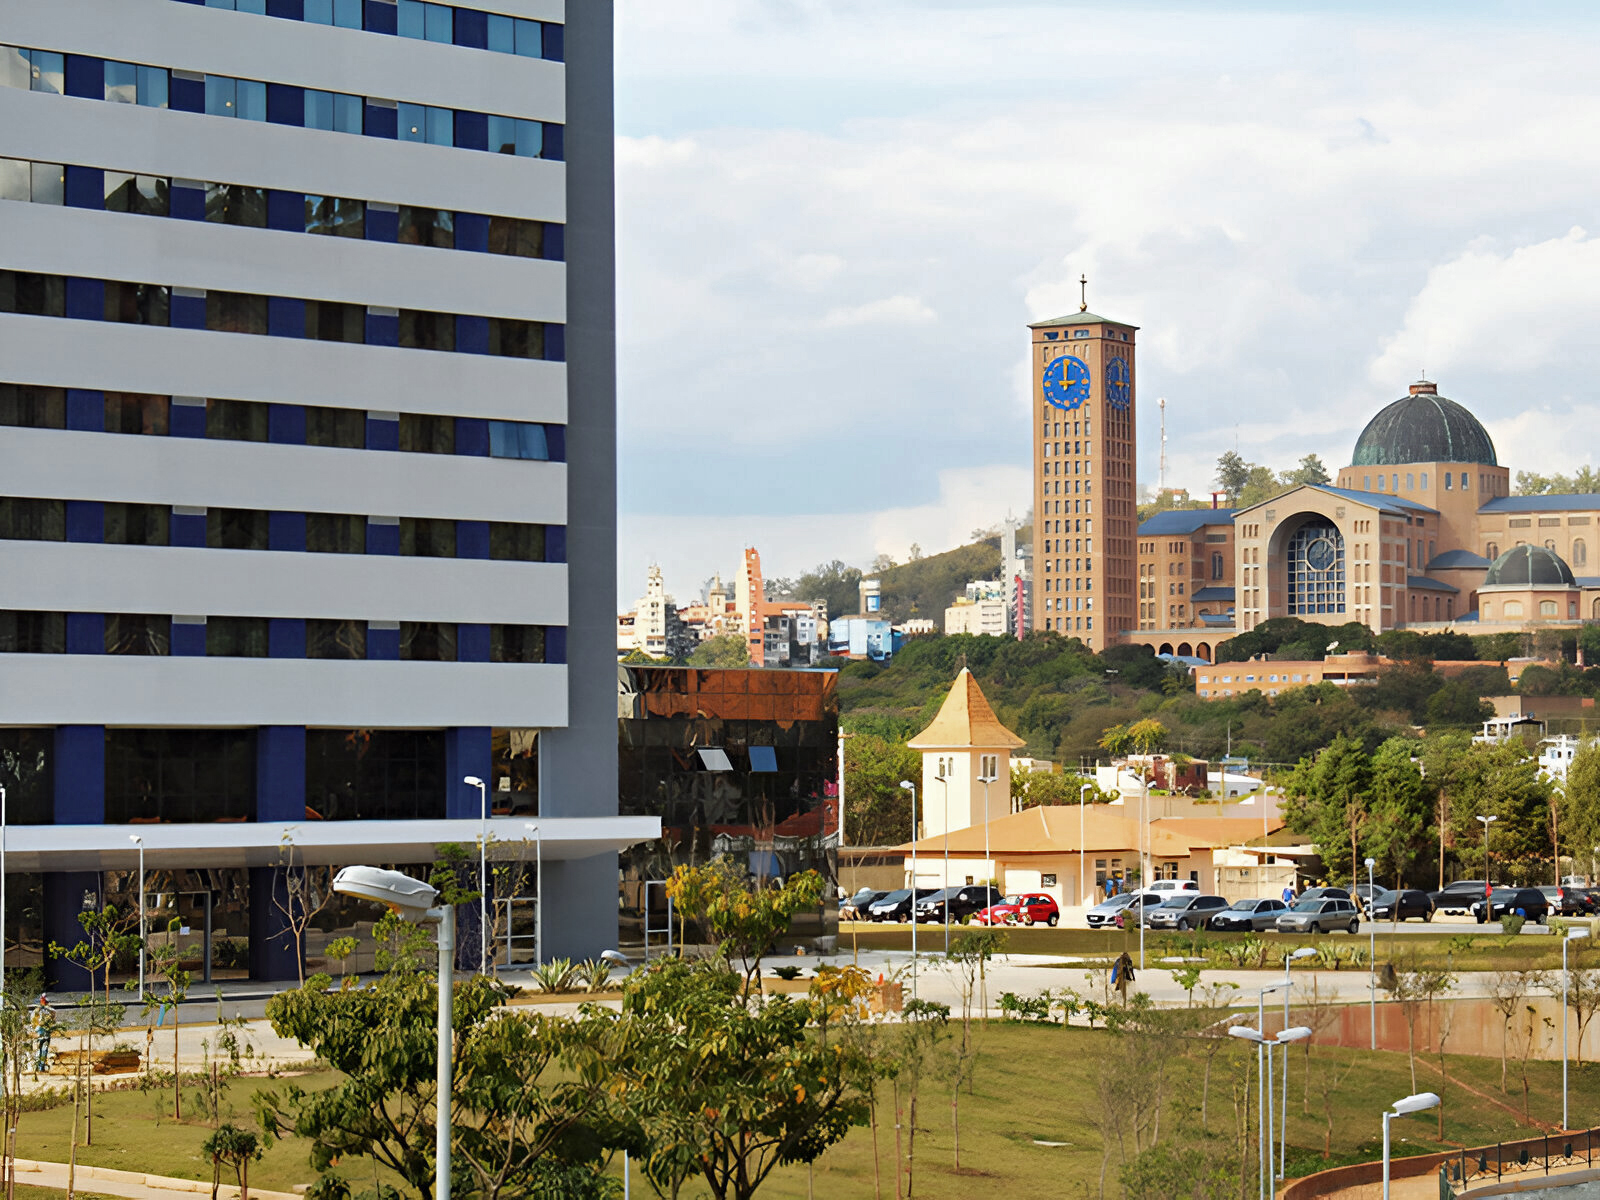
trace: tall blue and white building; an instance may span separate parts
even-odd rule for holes
[[[285,842],[301,864],[428,863],[440,842],[477,842],[484,780],[495,840],[538,843],[544,955],[590,955],[615,943],[618,848],[657,834],[657,821],[616,816],[615,509],[612,20],[610,0],[490,0],[457,6],[401,0],[11,0],[0,8],[0,786],[6,787],[7,961],[33,961],[42,942],[75,940],[80,909],[128,894],[141,844],[153,895],[193,926],[203,906],[219,946],[207,961],[264,979],[296,975],[282,904]],[[354,917],[333,906],[319,920],[331,932]]]

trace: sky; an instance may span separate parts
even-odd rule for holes
[[[1139,483],[1157,483],[1160,397],[1167,398],[1167,484],[1209,493],[1218,455],[1230,449],[1280,470],[1315,452],[1331,470],[1346,464],[1362,425],[1424,373],[1487,425],[1504,466],[1548,472],[1595,464],[1600,335],[1600,7],[1558,3],[1081,3],[965,0],[617,0],[619,589],[626,608],[658,562],[671,592],[686,601],[715,570],[731,577],[747,544],[759,548],[767,576],[792,576],[835,557],[853,565],[948,549],[1030,506],[1028,323],[1077,310],[1082,275],[1092,311],[1139,326],[1137,374]]]

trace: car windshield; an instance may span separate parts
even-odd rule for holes
[[[1162,903],[1161,907],[1175,909],[1186,908],[1193,904],[1194,900],[1194,896],[1179,896],[1168,899]]]
[[[909,889],[903,889],[888,893],[882,900],[878,902],[883,904],[896,903],[905,899],[911,895]]]
[[[1374,902],[1380,904],[1389,903],[1395,900],[1399,894],[1395,890],[1389,889],[1385,889],[1376,893],[1372,898]]]
[[[953,889],[934,889],[930,890],[919,890],[919,896],[924,901],[937,901],[949,898],[953,893]]]
[[[1231,911],[1250,912],[1255,911],[1259,901],[1253,899],[1238,900],[1228,907]]]
[[[1322,900],[1313,898],[1309,900],[1302,900],[1293,905],[1291,912],[1312,913],[1321,911],[1323,902]]]
[[[1514,898],[1519,895],[1519,889],[1511,888],[1495,888],[1491,894],[1491,900],[1509,900]]]
[[[1021,902],[1020,897],[1015,895],[1014,895],[1004,897],[1002,903],[1009,905],[1015,905]]]

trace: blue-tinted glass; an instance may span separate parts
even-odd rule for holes
[[[307,22],[328,25],[333,24],[333,0],[304,0],[304,14],[303,19]]]
[[[453,8],[443,4],[428,3],[424,6],[425,28],[425,38],[430,41],[446,43],[453,42],[454,31],[453,26]]]
[[[232,10],[234,6],[233,0],[205,0],[205,6]]]
[[[205,112],[210,115],[231,116],[236,115],[236,81],[230,77],[207,75],[205,79]]]
[[[138,90],[137,101],[140,106],[163,108],[168,107],[169,76],[167,68],[144,66],[139,66],[137,70],[138,76]]]
[[[426,112],[426,140],[431,144],[445,146],[453,146],[454,120],[454,112],[449,109],[429,107]]]
[[[265,15],[265,0],[236,0],[236,11],[256,14]]]
[[[515,53],[520,56],[542,58],[542,26],[539,21],[517,18],[515,22],[516,29],[515,42]]]
[[[104,98],[107,102],[134,104],[138,101],[138,69],[134,64],[121,62],[107,61],[104,66],[104,75],[105,87]]]
[[[543,127],[541,122],[519,118],[516,123],[516,152],[517,156],[539,157],[542,151],[542,141]]]
[[[398,136],[400,140],[421,142],[426,140],[426,106],[419,104],[402,102],[397,105],[398,113]]]
[[[774,747],[757,745],[748,747],[748,752],[752,771],[764,773],[776,772],[778,768]]]
[[[333,97],[333,128],[340,132],[359,134],[363,133],[363,122],[364,104],[361,97],[353,95],[335,93]]]
[[[357,29],[363,28],[362,13],[362,0],[334,0],[333,11],[333,24],[339,27]]]
[[[544,425],[502,421],[489,421],[490,453],[492,457],[511,458],[543,461],[549,458],[546,434]]]
[[[399,0],[397,15],[397,31],[399,36],[418,39],[424,39],[426,30],[425,6],[422,0]]]
[[[28,51],[12,46],[0,46],[0,86],[28,89],[31,85],[31,66]]]
[[[329,92],[307,89],[304,94],[304,124],[307,128],[330,130],[334,129],[334,104],[335,96]]]
[[[498,52],[513,53],[515,49],[515,21],[511,17],[493,14],[487,16],[487,32],[488,50]]]
[[[488,149],[492,152],[510,154],[516,154],[517,122],[516,118],[492,115],[488,116]]]
[[[59,95],[64,94],[65,88],[64,57],[63,53],[34,50],[30,55],[32,68],[31,77],[31,90],[47,92]]]
[[[266,84],[260,81],[246,80],[237,80],[236,92],[237,114],[242,119],[265,122],[266,118]]]

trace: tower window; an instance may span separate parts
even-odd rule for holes
[[[1445,490],[1452,490],[1453,474],[1447,471],[1443,478]]]

